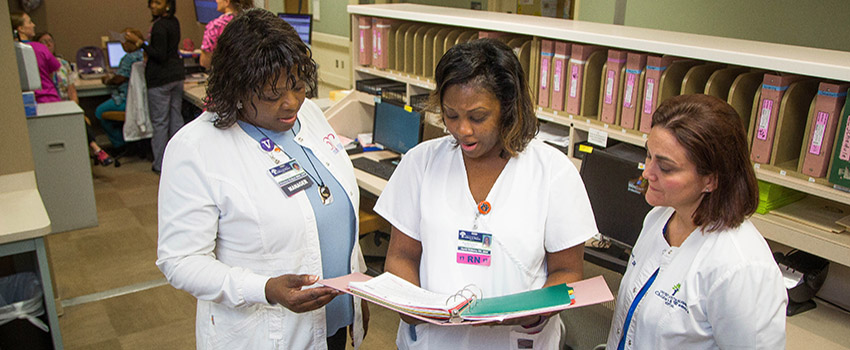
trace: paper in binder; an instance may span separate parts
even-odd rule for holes
[[[802,173],[814,177],[824,177],[827,173],[828,167],[841,110],[847,95],[848,84],[836,84],[820,82],[815,100],[815,108],[811,116],[811,126],[809,130],[808,144],[805,149]]]
[[[548,108],[550,105],[549,101],[550,97],[550,72],[552,60],[554,56],[554,41],[544,39],[541,44],[540,75],[538,99],[538,106]]]
[[[444,326],[458,326],[478,324],[560,311],[565,309],[586,306],[613,300],[613,296],[604,280],[601,276],[577,282],[552,286],[509,295],[489,297],[476,287],[471,285],[462,288],[453,294],[445,294],[430,292],[390,273],[386,272],[374,278],[360,273],[319,281],[318,283],[367,300],[378,305],[433,324]]]
[[[642,107],[640,111],[639,126],[639,130],[645,133],[649,133],[651,129],[652,116],[659,103],[659,86],[664,72],[674,60],[674,57],[668,56],[647,56],[646,66],[646,70],[643,93]]]
[[[627,56],[627,52],[613,49],[608,51],[608,57],[605,72],[603,72],[603,94],[601,98],[602,102],[602,107],[600,113],[600,120],[605,123],[612,124],[616,122],[618,102],[620,96],[621,76],[622,70],[626,63]]]
[[[786,91],[792,83],[801,79],[802,77],[794,75],[783,75],[765,74],[763,80],[761,91],[761,95],[757,106],[758,110],[756,115],[755,128],[751,152],[751,160],[758,163],[768,164],[770,162],[777,122],[779,118],[780,104]]]
[[[620,126],[627,129],[634,129],[636,125],[636,120],[640,113],[639,109],[641,105],[642,77],[645,71],[647,56],[646,54],[628,52],[626,60],[626,67],[624,77],[623,99],[620,117]]]
[[[550,107],[555,110],[564,111],[565,95],[565,86],[566,82],[565,75],[567,68],[567,63],[570,57],[571,51],[571,44],[560,41],[556,41],[554,47],[555,46],[552,67],[552,73],[551,90],[552,96],[550,100]]]
[[[573,44],[569,61],[568,70],[568,82],[565,112],[576,115],[580,114],[583,80],[586,61],[592,53],[603,48],[597,46],[580,44]]]
[[[371,65],[372,57],[374,54],[372,47],[372,43],[374,39],[374,34],[372,30],[372,17],[360,16],[358,19],[358,50],[359,64],[362,66],[367,66]]]

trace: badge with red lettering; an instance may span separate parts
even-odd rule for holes
[[[457,263],[464,264],[484,266],[490,266],[491,262],[491,252],[492,234],[470,231],[459,230],[458,237]]]

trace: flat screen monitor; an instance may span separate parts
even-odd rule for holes
[[[421,141],[422,129],[422,117],[420,113],[408,107],[406,108],[391,102],[383,101],[375,104],[374,122],[373,129],[373,142],[378,144],[389,150],[401,154],[405,153],[415,146]]]
[[[215,0],[194,0],[196,18],[199,23],[206,24],[218,17],[223,14],[217,11],[217,4]]]
[[[293,27],[300,37],[307,45],[311,45],[312,23],[312,14],[300,14],[278,13],[279,17],[284,20],[288,23]]]
[[[120,66],[120,61],[126,53],[123,48],[121,41],[110,41],[106,43],[107,52],[107,56],[110,68],[116,69]]]
[[[585,185],[599,231],[604,236],[625,247],[633,247],[642,228],[644,218],[652,207],[646,202],[636,183],[642,172],[638,167],[639,162],[601,150],[595,150],[584,156],[581,166],[580,174]]]

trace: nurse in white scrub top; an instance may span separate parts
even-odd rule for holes
[[[785,345],[785,318],[787,298],[781,275],[765,240],[748,219],[758,206],[758,188],[747,146],[746,131],[736,111],[724,101],[708,95],[685,95],[672,98],[661,104],[653,115],[652,128],[646,144],[647,154],[644,176],[648,181],[646,201],[656,207],[648,213],[641,233],[632,251],[627,270],[621,282],[607,346],[607,350],[624,349],[783,349]]]
[[[427,290],[450,295],[471,284],[482,290],[484,298],[515,293],[582,279],[583,243],[598,231],[582,181],[574,165],[563,153],[533,138],[538,126],[525,76],[514,52],[503,43],[489,38],[453,46],[440,60],[435,73],[437,87],[432,97],[434,104],[440,107],[442,120],[450,135],[424,142],[405,154],[378,201],[375,210],[393,225],[385,269]],[[492,325],[443,327],[419,322],[403,315],[397,335],[398,349],[559,349],[563,324],[556,314],[523,318]]]

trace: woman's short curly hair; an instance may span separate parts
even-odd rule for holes
[[[312,58],[311,50],[300,38],[295,30],[286,22],[265,9],[255,8],[244,12],[232,20],[225,28],[213,53],[205,100],[207,110],[218,114],[213,121],[215,126],[222,129],[232,126],[239,117],[240,103],[250,103],[253,97],[266,97],[264,91],[267,86],[272,87],[272,94],[280,94],[275,89],[282,74],[286,74],[287,83],[292,89],[298,81],[305,83],[307,98],[314,97],[317,83],[317,64]]]
[[[501,113],[499,127],[500,137],[505,154],[512,157],[523,151],[538,131],[538,121],[534,111],[530,92],[525,74],[519,61],[512,49],[505,44],[495,39],[479,39],[454,46],[448,50],[440,60],[435,70],[436,88],[430,99],[430,104],[441,107],[446,90],[454,85],[474,84],[492,93],[500,103]]]

